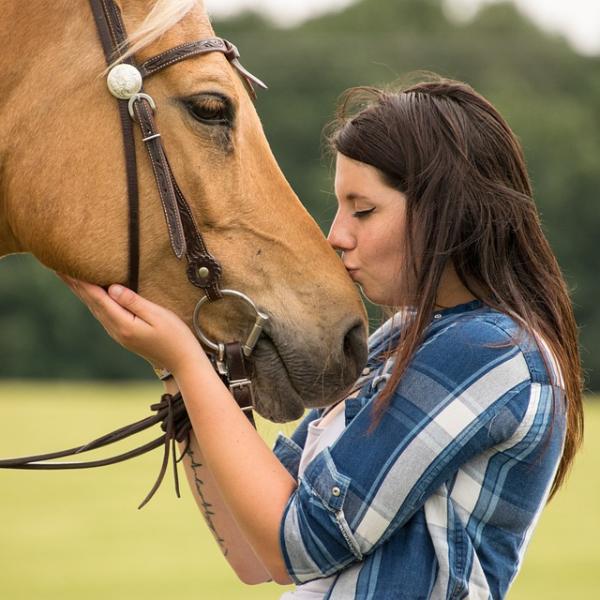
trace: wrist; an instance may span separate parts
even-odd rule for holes
[[[173,366],[171,370],[172,376],[177,380],[190,374],[196,372],[201,371],[206,368],[213,370],[210,361],[202,348],[199,344],[197,344],[187,351],[182,353],[182,357]]]

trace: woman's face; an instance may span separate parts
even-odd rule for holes
[[[361,288],[366,297],[374,303],[398,307],[406,303],[401,285],[403,260],[402,253],[405,231],[406,196],[385,183],[379,171],[370,165],[356,161],[338,153],[336,163],[335,188],[338,204],[338,210],[328,236],[329,243],[337,250],[342,252],[342,260],[351,277]]]

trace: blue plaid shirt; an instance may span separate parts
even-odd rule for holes
[[[397,341],[401,324],[389,321],[371,336],[369,358],[358,396],[345,402],[346,427],[335,443],[318,454],[307,467],[287,505],[281,525],[280,543],[290,576],[297,583],[335,575],[325,599],[503,599],[520,566],[529,538],[545,503],[562,453],[565,430],[565,415],[559,370],[545,347],[524,333],[511,318],[475,301],[436,313],[423,341],[395,391],[390,405],[372,435],[367,432],[371,421],[372,400],[383,387],[392,370],[393,358],[381,358]],[[323,414],[317,409],[310,411],[290,439],[280,434],[273,451],[296,479],[309,423]]]

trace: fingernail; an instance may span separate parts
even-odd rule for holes
[[[110,295],[114,298],[116,299],[116,298],[120,297],[124,290],[123,286],[116,284],[111,286],[110,285],[109,291]]]

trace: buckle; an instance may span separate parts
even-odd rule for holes
[[[138,101],[143,99],[148,102],[153,112],[156,112],[156,104],[152,97],[145,93],[139,92],[129,98],[128,105],[128,110],[131,118],[136,121],[134,110],[134,104]]]
[[[244,379],[234,379],[229,381],[229,390],[233,395],[237,404],[242,411],[251,411],[254,404],[254,390],[252,387],[252,382],[248,378]],[[247,406],[241,406],[235,392],[244,388],[248,390],[248,394],[250,395],[250,404]]]
[[[228,383],[229,389],[233,395],[239,408],[244,412],[250,412],[250,414],[253,409],[254,403],[254,394],[252,384],[249,378],[243,378],[245,379],[234,380],[230,380]],[[235,391],[244,389],[248,389],[250,403],[246,406],[241,406]]]
[[[243,378],[245,379],[234,380],[230,380],[228,384],[230,389],[232,390],[236,388],[242,388],[248,386],[252,389],[251,386],[251,380],[247,378]]]

